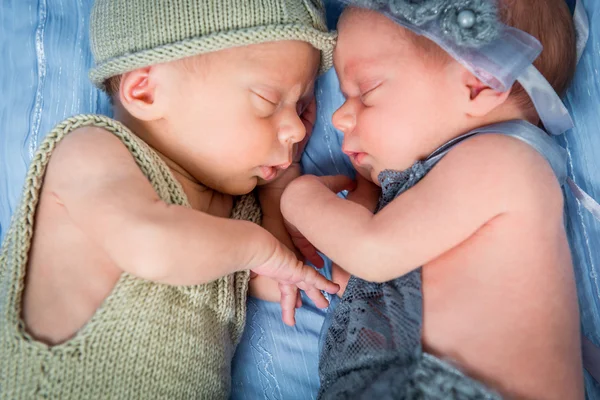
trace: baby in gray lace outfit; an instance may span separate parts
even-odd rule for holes
[[[351,7],[342,14],[334,63],[347,102],[334,114],[333,125],[345,134],[343,149],[363,177],[346,201],[333,193],[349,183],[341,178],[304,176],[292,182],[282,197],[282,212],[292,226],[339,266],[334,277],[347,291],[333,317],[320,364],[323,397],[373,396],[399,398],[412,397],[397,382],[416,385],[418,371],[433,371],[427,360],[435,359],[438,367],[473,380],[470,387],[512,398],[583,398],[578,308],[572,264],[563,222],[563,198],[560,186],[565,170],[564,154],[537,125],[544,116],[520,84],[499,91],[436,44],[381,12]],[[558,93],[564,92],[572,76],[576,62],[575,37],[571,15],[563,0],[505,0],[497,10],[500,21],[539,39],[545,48],[534,65]],[[448,0],[418,3],[470,6],[456,13],[460,25],[475,29],[484,16],[477,4],[494,2]],[[371,182],[383,187],[384,196],[379,203]],[[358,5],[373,9],[386,2],[361,1]],[[375,374],[362,373],[379,363]],[[457,370],[440,360],[451,359]],[[403,374],[389,373],[402,366]],[[506,63],[514,61],[508,53]]]

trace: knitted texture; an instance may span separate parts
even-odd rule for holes
[[[50,347],[34,339],[26,332],[20,316],[28,254],[34,230],[35,213],[47,164],[56,145],[70,132],[84,126],[101,127],[117,136],[127,148],[162,200],[168,203],[189,207],[188,201],[180,185],[157,154],[121,124],[106,117],[93,115],[84,115],[70,118],[60,124],[47,136],[33,159],[27,176],[22,199],[3,244],[0,258],[0,399],[150,399],[227,398],[230,386],[230,363],[245,324],[246,298],[249,275],[247,271],[228,276],[203,285],[178,287],[149,282],[124,273],[109,296],[86,325],[71,339],[64,343]],[[253,195],[238,198],[231,217],[260,223],[261,212]]]
[[[331,68],[335,34],[328,32],[321,0],[116,0],[96,0],[92,11],[90,33],[91,47],[97,66],[90,71],[90,80],[102,90],[105,79],[139,68],[229,48],[282,40],[297,40],[309,43],[321,51],[321,72]]]

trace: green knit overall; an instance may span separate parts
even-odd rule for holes
[[[68,134],[79,127],[90,126],[101,127],[120,139],[164,202],[190,207],[180,185],[158,155],[120,123],[103,116],[85,115],[67,119],[56,127],[46,138],[32,161],[26,180],[23,196],[3,244],[0,257],[0,399],[227,399],[230,386],[230,366],[233,354],[244,327],[246,298],[249,272],[240,272],[203,285],[178,287],[145,281],[124,273],[109,296],[85,326],[70,341],[54,346],[47,346],[28,335],[21,318],[21,307],[28,256],[34,229],[35,213],[46,167],[54,148]],[[259,224],[260,210],[253,196],[245,196],[237,201],[231,218],[250,220]]]

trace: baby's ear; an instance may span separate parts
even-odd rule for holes
[[[156,81],[152,67],[146,67],[122,74],[119,91],[119,100],[123,107],[135,118],[144,121],[152,121],[161,118],[162,114],[159,106],[155,103],[156,93]]]
[[[466,114],[473,117],[484,117],[498,107],[505,103],[509,96],[511,91],[501,92],[494,90],[481,81],[469,71],[464,69],[461,75],[461,84],[465,98]]]

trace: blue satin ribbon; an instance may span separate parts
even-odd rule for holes
[[[546,79],[533,65],[529,65],[517,79],[531,99],[546,131],[553,135],[560,135],[574,127],[570,114],[561,99]]]
[[[600,347],[595,345],[593,342],[584,335],[582,335],[582,345],[583,361],[584,367],[593,378],[600,384]],[[567,178],[567,184],[574,196],[582,206],[586,209],[600,222],[600,204],[578,186],[571,178]]]
[[[589,38],[589,20],[585,11],[582,1],[572,0],[565,0],[570,9],[573,16],[577,37],[577,60],[580,60]],[[583,334],[582,337],[582,345],[583,361],[584,367],[595,380],[600,384],[600,347],[597,346]],[[596,219],[600,221],[600,204],[579,187],[571,178],[567,178],[567,184],[574,196],[582,206],[590,212]]]

